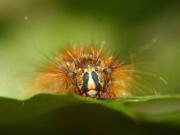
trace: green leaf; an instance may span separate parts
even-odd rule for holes
[[[57,95],[41,94],[33,97],[29,99],[21,101],[19,100],[3,98],[0,98],[0,132],[6,134],[14,134],[16,131],[16,134],[47,134],[100,134],[133,134],[137,135],[146,134],[157,134],[178,133],[180,125],[180,96],[164,96],[142,97],[137,97],[125,99],[125,98],[117,100],[100,100],[88,98],[72,95]]]

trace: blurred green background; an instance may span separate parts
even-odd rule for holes
[[[180,78],[180,44],[180,2],[173,0],[91,0],[0,0],[0,96],[19,98],[24,98],[29,97],[23,87],[23,82],[32,76],[35,70],[44,60],[44,56],[53,56],[59,49],[67,46],[71,43],[88,43],[93,41],[97,43],[106,42],[105,47],[109,51],[113,53],[118,54],[121,59],[125,58],[133,53],[137,59],[143,59],[147,63],[143,66],[149,70],[155,72],[161,75],[167,80],[168,84],[165,85],[157,79],[152,79],[147,83],[159,93],[162,94],[180,94],[180,88],[179,82]],[[144,47],[150,49],[143,50]]]

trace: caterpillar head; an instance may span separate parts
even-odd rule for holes
[[[132,73],[133,69],[132,64],[120,64],[118,61],[114,60],[112,56],[107,56],[101,49],[91,48],[72,48],[59,53],[55,58],[55,61],[40,73],[36,79],[35,84],[40,88],[49,92],[54,92],[55,91],[59,93],[65,93],[70,92],[89,97],[111,99],[129,95],[128,86],[131,80]]]
[[[97,97],[101,96],[99,94],[106,91],[108,87],[109,83],[111,79],[111,75],[112,69],[107,67],[105,68],[100,65],[90,64],[86,65],[84,65],[84,66],[77,69],[72,72],[69,73],[69,77],[71,77],[72,81],[72,83],[76,88],[79,92],[81,94],[85,96],[93,97]]]

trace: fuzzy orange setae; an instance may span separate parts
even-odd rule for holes
[[[109,56],[103,51],[102,47],[98,47],[92,46],[94,47],[83,47],[85,48],[78,47],[70,48],[59,52],[54,58],[53,62],[41,69],[38,73],[33,83],[33,88],[36,90],[40,90],[45,92],[58,93],[62,94],[65,93],[74,93],[80,95],[94,98],[111,99],[130,96],[131,94],[129,88],[132,84],[133,80],[133,73],[134,69],[133,64],[115,60],[113,56]]]

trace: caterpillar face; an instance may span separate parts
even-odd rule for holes
[[[103,88],[105,84],[105,80],[104,75],[105,75],[103,71],[99,66],[87,65],[88,66],[84,68],[80,68],[78,71],[80,72],[77,75],[77,84],[78,88],[80,91],[80,93],[84,93],[83,94],[91,97],[95,97],[99,95],[99,93],[103,91]]]
[[[111,73],[112,71],[110,67],[104,67],[101,60],[99,60],[99,65],[91,64],[86,64],[84,65],[79,67],[78,63],[77,65],[72,61],[73,62],[69,65],[74,65],[75,68],[68,73],[68,78],[69,76],[71,80],[71,84],[75,87],[77,93],[84,96],[95,97],[100,97],[100,94],[106,92],[106,91],[108,88],[111,78]]]
[[[96,98],[101,98],[110,99],[127,96],[129,95],[128,87],[132,78],[132,64],[121,64],[116,60],[113,59],[113,56],[109,56],[105,54],[102,50],[102,48],[98,49],[91,47],[89,48],[71,48],[61,52],[55,57],[54,61],[45,68],[40,72],[35,80],[35,84],[38,88],[49,92],[66,93],[74,93],[83,96],[91,97]]]

